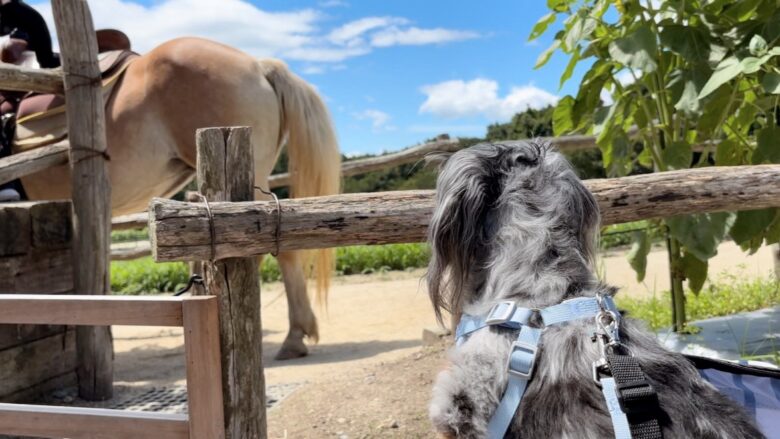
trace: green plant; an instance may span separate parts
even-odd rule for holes
[[[132,295],[174,291],[187,283],[189,276],[188,266],[183,263],[156,263],[149,257],[129,261],[116,261],[111,263],[111,291],[117,294],[127,294]]]
[[[145,226],[143,229],[132,229],[126,230],[112,231],[111,236],[111,243],[131,242],[145,240],[149,240],[148,230]]]
[[[750,279],[746,280],[732,275],[721,275],[716,282],[708,284],[706,294],[689,295],[687,304],[689,316],[692,320],[721,316],[775,306],[780,302],[780,284],[774,279],[764,278]],[[629,316],[640,319],[645,321],[651,329],[658,330],[673,325],[672,312],[668,305],[670,291],[665,291],[650,298],[633,298],[617,296],[617,303],[619,308],[627,311]]]
[[[780,149],[773,146],[780,133],[777,110],[780,97],[780,6],[775,0],[686,0],[639,1],[635,0],[547,0],[551,11],[534,26],[530,39],[538,38],[561,15],[564,19],[562,29],[556,33],[553,43],[539,58],[536,67],[544,66],[556,50],[569,56],[569,62],[561,76],[561,86],[569,79],[578,64],[588,64],[576,95],[562,97],[553,113],[553,130],[556,135],[574,132],[587,132],[596,136],[607,174],[614,177],[626,175],[638,164],[662,171],[688,168],[692,166],[780,163]],[[695,294],[701,290],[707,277],[708,260],[716,254],[718,244],[728,235],[746,250],[755,251],[763,243],[780,242],[780,216],[776,209],[732,213],[717,213],[677,217],[648,223],[668,230],[672,281],[672,297],[675,328],[682,330],[686,322],[683,282],[687,278],[689,287]],[[650,246],[647,231],[635,233],[635,244],[631,254],[632,265],[642,278]],[[604,90],[610,93],[609,103],[602,100]],[[638,155],[633,146],[638,142],[641,146]]]

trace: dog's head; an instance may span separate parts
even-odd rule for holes
[[[433,251],[428,273],[429,293],[439,319],[442,309],[455,313],[460,312],[464,301],[473,301],[486,291],[499,288],[530,288],[517,285],[543,276],[546,271],[555,272],[575,281],[583,276],[583,266],[590,272],[595,254],[595,242],[600,218],[595,199],[578,178],[565,158],[544,143],[515,141],[496,143],[483,143],[447,156],[439,156],[440,165],[435,209],[429,228],[429,242]],[[504,273],[490,273],[498,270]]]

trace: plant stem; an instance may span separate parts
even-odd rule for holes
[[[680,262],[681,258],[679,242],[670,236],[667,231],[667,245],[669,260],[670,286],[672,304],[673,331],[680,333],[684,331],[686,327],[686,320],[685,299],[683,285],[683,277],[680,272]]]

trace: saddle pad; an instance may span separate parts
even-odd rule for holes
[[[17,115],[16,128],[13,147],[14,153],[22,152],[58,142],[67,138],[67,122],[65,112],[65,102],[62,96],[51,94],[35,94],[26,98],[20,103]],[[104,106],[108,102],[119,79],[127,68],[139,55],[128,51],[112,51],[99,54],[99,65],[102,76],[102,87]]]

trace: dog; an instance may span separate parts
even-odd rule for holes
[[[441,154],[431,159],[439,164],[435,210],[429,227],[428,238],[432,253],[427,275],[429,294],[440,324],[444,310],[457,317],[462,312],[477,316],[486,315],[498,301],[512,301],[523,308],[540,309],[577,297],[614,296],[617,290],[598,281],[594,272],[600,216],[596,199],[581,182],[564,156],[542,141],[518,142],[484,143],[450,154]],[[595,324],[592,318],[544,328],[538,348],[534,373],[504,437],[541,438],[615,438],[612,420],[600,388],[593,379],[593,362],[602,357],[598,345],[591,340]],[[620,338],[636,359],[657,393],[661,414],[658,421],[665,438],[759,438],[763,436],[746,412],[702,379],[693,365],[680,354],[668,351],[639,323],[627,317],[620,322]],[[445,437],[462,438],[487,438],[488,424],[508,383],[507,360],[517,333],[493,326],[476,331],[449,352],[449,365],[435,380],[429,414],[435,429]]]

